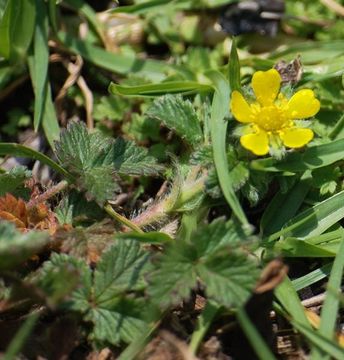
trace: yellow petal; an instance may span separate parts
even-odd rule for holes
[[[273,69],[264,72],[262,71],[258,71],[253,74],[252,81],[252,87],[256,97],[258,101],[262,106],[266,106],[272,104],[276,98],[279,92],[281,81],[281,77],[277,70]]]
[[[298,148],[303,146],[310,142],[313,138],[314,134],[312,130],[304,128],[290,128],[280,133],[280,137],[282,140],[285,146],[292,148]]]
[[[250,122],[251,109],[250,106],[244,98],[242,94],[241,93],[237,91],[233,91],[231,97],[230,105],[230,109],[234,117],[240,122],[245,123]]]
[[[309,89],[303,89],[295,93],[291,98],[288,103],[288,108],[289,116],[293,119],[302,119],[311,117],[315,115],[319,111],[320,107],[320,102],[316,99],[313,91]]]
[[[266,133],[267,132],[261,131],[258,133],[250,134],[241,136],[240,141],[241,145],[245,148],[251,151],[256,155],[266,155],[269,151],[269,146],[268,137]]]

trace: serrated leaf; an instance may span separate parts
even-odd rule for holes
[[[197,257],[195,257],[196,249],[178,241],[167,250],[166,254],[162,256],[158,264],[157,271],[153,272],[150,281],[150,285],[148,288],[148,292],[152,299],[152,301],[156,303],[163,309],[167,308],[169,306],[176,305],[183,300],[189,297],[192,289],[196,287],[197,283],[197,274],[194,269],[193,262],[197,260]]]
[[[85,262],[81,260],[65,254],[53,254],[49,261],[45,262],[36,280],[37,286],[40,287],[47,297],[47,301],[52,305],[56,306],[68,297],[74,298],[74,303],[78,296],[77,290],[88,294],[91,288],[91,272]],[[85,305],[75,304],[77,308],[83,307]]]
[[[149,117],[157,119],[163,123],[167,127],[175,131],[180,136],[192,145],[195,146],[201,143],[203,137],[199,119],[190,101],[189,100],[185,100],[180,96],[166,95],[157,99],[150,108],[147,113]]]
[[[49,241],[48,233],[31,231],[23,234],[17,231],[16,230],[13,224],[4,221],[0,221],[0,271],[8,270],[23,262],[41,250]]]
[[[56,143],[56,155],[60,163],[70,171],[77,180],[77,184],[80,190],[85,191],[87,196],[88,200],[96,200],[99,204],[103,204],[107,200],[113,198],[119,189],[116,179],[116,174],[137,175],[157,175],[163,168],[156,164],[156,159],[147,155],[147,150],[136,146],[135,143],[119,138],[115,141],[106,137],[99,132],[89,133],[85,125],[86,124],[73,122],[68,125],[66,130],[62,132],[59,142]]]
[[[85,321],[91,321],[94,325],[91,335],[97,343],[102,343],[107,342],[114,345],[118,344],[121,340],[129,344],[134,339],[145,331],[147,327],[147,323],[142,320],[142,314],[145,308],[145,304],[143,300],[136,300],[128,298],[118,300],[116,304],[106,308],[98,307],[91,309],[85,317]]]
[[[0,196],[2,196],[6,194],[7,193],[12,193],[20,187],[23,183],[26,180],[31,177],[31,172],[26,169],[25,167],[19,166],[10,170],[6,173],[2,174],[0,174]]]
[[[147,149],[137,146],[134,142],[125,140],[121,138],[117,138],[113,144],[111,152],[106,158],[105,163],[112,164],[117,172],[121,174],[132,175],[146,175],[146,176],[159,174],[163,170],[162,166],[157,164],[155,158],[148,155]]]
[[[199,264],[197,271],[198,271],[199,275],[206,287],[206,293],[209,297],[214,299],[221,304],[228,307],[235,305],[239,306],[247,300],[251,294],[257,280],[259,272],[257,266],[246,254],[234,251],[235,252],[224,252],[206,260],[204,264]]]
[[[169,247],[158,263],[157,268],[153,273],[148,291],[153,301],[163,308],[176,304],[189,296],[191,290],[196,287],[198,278],[204,284],[206,293],[211,297],[224,306],[240,306],[246,301],[255,285],[259,272],[255,263],[244,252],[240,250],[239,243],[243,241],[244,235],[239,225],[232,222],[226,223],[221,219],[201,228],[191,235],[190,243],[180,238]]]
[[[146,305],[141,293],[139,298],[136,292],[143,290],[144,282],[143,277],[149,269],[150,263],[148,262],[150,254],[142,249],[140,245],[137,241],[132,241],[120,240],[106,252],[98,263],[91,280],[90,273],[91,270],[85,270],[86,278],[83,282],[84,286],[74,291],[70,301],[65,304],[69,308],[83,313],[84,320],[92,322],[94,326],[91,336],[97,344],[111,343],[110,344],[116,345],[121,341],[129,342],[143,331],[147,325],[144,319],[146,311],[143,311]]]
[[[55,209],[55,214],[60,224],[69,224],[76,225],[80,223],[90,223],[95,220],[100,220],[104,218],[104,214],[103,210],[99,207],[97,203],[93,201],[87,201],[84,196],[80,193],[74,190],[65,195],[59,204]]]
[[[99,303],[105,302],[110,300],[118,294],[123,293],[128,290],[132,290],[142,288],[143,280],[139,275],[146,270],[149,265],[148,260],[150,256],[148,252],[143,251],[140,245],[137,241],[126,241],[120,240],[112,248],[103,255],[102,259],[98,264],[97,269],[94,275],[94,281],[95,287],[94,291],[95,301]]]

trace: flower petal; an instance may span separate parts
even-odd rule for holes
[[[291,129],[287,129],[280,133],[280,137],[282,140],[285,146],[292,148],[299,148],[305,145],[310,142],[313,138],[314,134],[312,130],[311,129],[303,128],[289,128]]]
[[[230,109],[234,117],[240,122],[245,123],[250,122],[251,109],[250,106],[244,98],[242,94],[236,90],[232,92],[230,104]]]
[[[313,91],[309,89],[303,89],[295,93],[291,98],[288,103],[288,108],[289,116],[293,119],[302,119],[311,117],[315,115],[319,111],[320,107],[320,102],[316,99]]]
[[[262,106],[266,106],[272,104],[276,98],[279,92],[281,81],[281,77],[277,70],[273,69],[264,72],[262,71],[258,71],[253,74],[252,81],[252,87],[256,97],[258,101]]]
[[[240,141],[241,145],[245,148],[251,151],[256,155],[266,155],[269,151],[269,142],[267,133],[264,131],[260,131],[260,132],[241,136]]]

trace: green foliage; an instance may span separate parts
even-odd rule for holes
[[[3,196],[7,193],[16,193],[23,185],[24,181],[28,179],[31,175],[31,172],[24,167],[20,166],[18,166],[5,173],[1,174],[0,175],[0,196]]]
[[[28,233],[21,233],[16,230],[13,224],[4,221],[0,221],[0,271],[12,269],[31,257],[33,255],[42,250],[49,241],[48,234],[43,232],[36,232],[32,231]]]
[[[157,175],[163,168],[156,164],[156,160],[152,157],[147,155],[147,150],[136,146],[133,142],[127,141],[121,138],[114,140],[107,138],[99,132],[88,133],[86,126],[81,123],[71,123],[68,127],[61,135],[60,141],[56,145],[56,154],[60,163],[74,175],[77,180],[77,184],[80,189],[86,192],[87,200],[95,200],[100,204],[104,203],[107,199],[112,199],[119,190],[118,178],[118,174],[125,175]]]
[[[199,119],[192,105],[188,100],[184,101],[181,96],[166,95],[166,96],[157,99],[149,109],[147,115],[160,121],[167,127],[175,131],[180,136],[193,146],[196,146],[200,144],[202,140],[202,132]]]
[[[232,222],[226,223],[222,220],[217,220],[207,226],[203,226],[191,235],[190,242],[180,239],[168,247],[166,253],[159,260],[157,268],[152,274],[148,291],[156,303],[162,308],[176,304],[190,296],[191,290],[196,288],[199,280],[204,287],[207,295],[222,305],[229,307],[243,305],[249,296],[255,284],[259,272],[256,265],[239,247],[244,235],[238,227]]]
[[[4,9],[4,11],[0,19],[0,38],[2,39],[0,45],[0,54],[5,58],[14,62],[21,61],[25,58],[27,50],[31,42],[34,32],[36,12],[35,4],[35,0],[8,0]]]

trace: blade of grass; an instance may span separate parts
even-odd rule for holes
[[[57,172],[64,176],[67,180],[72,181],[74,180],[73,176],[57,163],[42,153],[36,151],[28,147],[19,144],[13,143],[0,143],[0,155],[11,155],[19,157],[29,158],[38,160],[45,164],[49,166]]]
[[[160,81],[164,79],[168,70],[173,70],[176,68],[158,60],[146,59],[140,59],[134,56],[125,54],[114,54],[92,44],[86,40],[79,40],[63,32],[59,32],[58,36],[60,41],[71,51],[80,54],[83,58],[96,65],[110,71],[123,75],[133,73],[143,74],[153,81]]]
[[[212,87],[210,85],[202,84],[192,81],[173,81],[169,82],[165,82],[154,84],[148,84],[137,86],[124,86],[118,85],[114,83],[110,83],[109,88],[109,92],[114,95],[133,96],[141,96],[152,97],[175,93],[189,94],[199,92],[207,92],[212,90]]]
[[[66,4],[70,7],[84,16],[87,20],[91,26],[92,28],[99,37],[99,38],[102,42],[104,45],[106,43],[103,30],[103,26],[102,24],[98,19],[95,12],[92,7],[82,0],[64,0],[64,4]]]
[[[273,172],[289,171],[290,172],[297,172],[315,169],[329,165],[344,158],[344,139],[340,139],[326,144],[324,144],[307,148],[304,152],[297,152],[291,153],[284,158],[283,160],[279,161],[272,158],[269,158],[251,161],[250,165],[253,169],[257,170]]]
[[[259,333],[250,320],[243,308],[239,308],[237,312],[236,317],[241,327],[249,341],[256,353],[259,359],[264,360],[276,360],[275,356],[272,353],[267,345],[262,338]]]
[[[280,190],[268,205],[262,216],[260,224],[261,231],[264,236],[269,235],[281,229],[296,213],[302,204],[311,186],[311,174],[307,171],[295,185],[288,191],[283,194]]]
[[[311,208],[306,210],[292,219],[291,221],[286,224],[286,228],[302,221],[302,225],[301,225],[292,229],[288,234],[290,237],[307,238],[320,235],[344,217],[344,191],[342,191],[317,204]]]
[[[314,347],[321,349],[324,353],[329,355],[338,360],[342,360],[344,357],[344,351],[337,343],[332,340],[330,340],[317,332],[316,330],[306,327],[302,324],[294,320],[290,322],[294,327],[296,329],[305,336]]]
[[[339,308],[339,302],[340,302],[338,294],[341,285],[344,267],[344,232],[342,229],[342,235],[340,248],[334,261],[329,280],[327,287],[326,295],[323,306],[321,312],[321,317],[319,331],[318,329],[319,334],[323,336],[330,341],[334,341],[335,326]],[[326,353],[315,346],[312,350],[311,355],[312,359],[315,360],[329,359],[330,354]],[[344,357],[344,351],[343,354]]]
[[[311,329],[311,325],[308,320],[305,314],[304,308],[297,294],[289,277],[286,277],[282,283],[275,289],[275,295],[278,301],[291,317],[291,319],[295,319],[306,328]]]
[[[330,273],[331,269],[333,265],[333,261],[303,276],[293,280],[292,283],[295,290],[298,291],[319,281],[327,277]]]
[[[199,346],[207,332],[211,324],[219,309],[219,306],[215,303],[209,300],[208,300],[203,311],[202,312],[197,321],[197,326],[195,331],[193,332],[189,346],[190,350],[195,355]]]
[[[34,37],[33,55],[29,60],[29,64],[35,96],[34,109],[34,130],[37,131],[41,123],[44,111],[45,100],[47,95],[48,79],[49,50],[48,45],[48,19],[46,5],[43,0],[36,0],[36,8],[37,12],[36,19],[36,27]]]
[[[226,140],[227,122],[224,118],[228,114],[229,108],[229,95],[230,91],[228,82],[222,74],[216,71],[211,71],[206,74],[213,82],[215,90],[212,104],[210,126],[215,166],[218,176],[221,189],[228,203],[236,216],[244,227],[249,230],[250,226],[238,200],[236,196],[235,191],[231,184],[231,179],[229,173],[226,150]]]
[[[240,64],[238,55],[237,51],[235,38],[233,38],[232,41],[229,64],[229,81],[230,87],[232,91],[236,90],[239,91],[241,90],[240,71]]]
[[[31,333],[35,325],[39,318],[39,314],[38,312],[28,316],[28,317],[13,338],[8,347],[5,354],[2,359],[5,360],[12,360],[17,359],[17,356],[21,350]]]
[[[60,134],[60,129],[58,121],[54,104],[52,100],[51,87],[48,83],[47,94],[44,106],[44,116],[42,120],[42,124],[44,131],[44,133],[49,143],[50,146],[54,151],[55,147],[55,141],[59,140]]]

